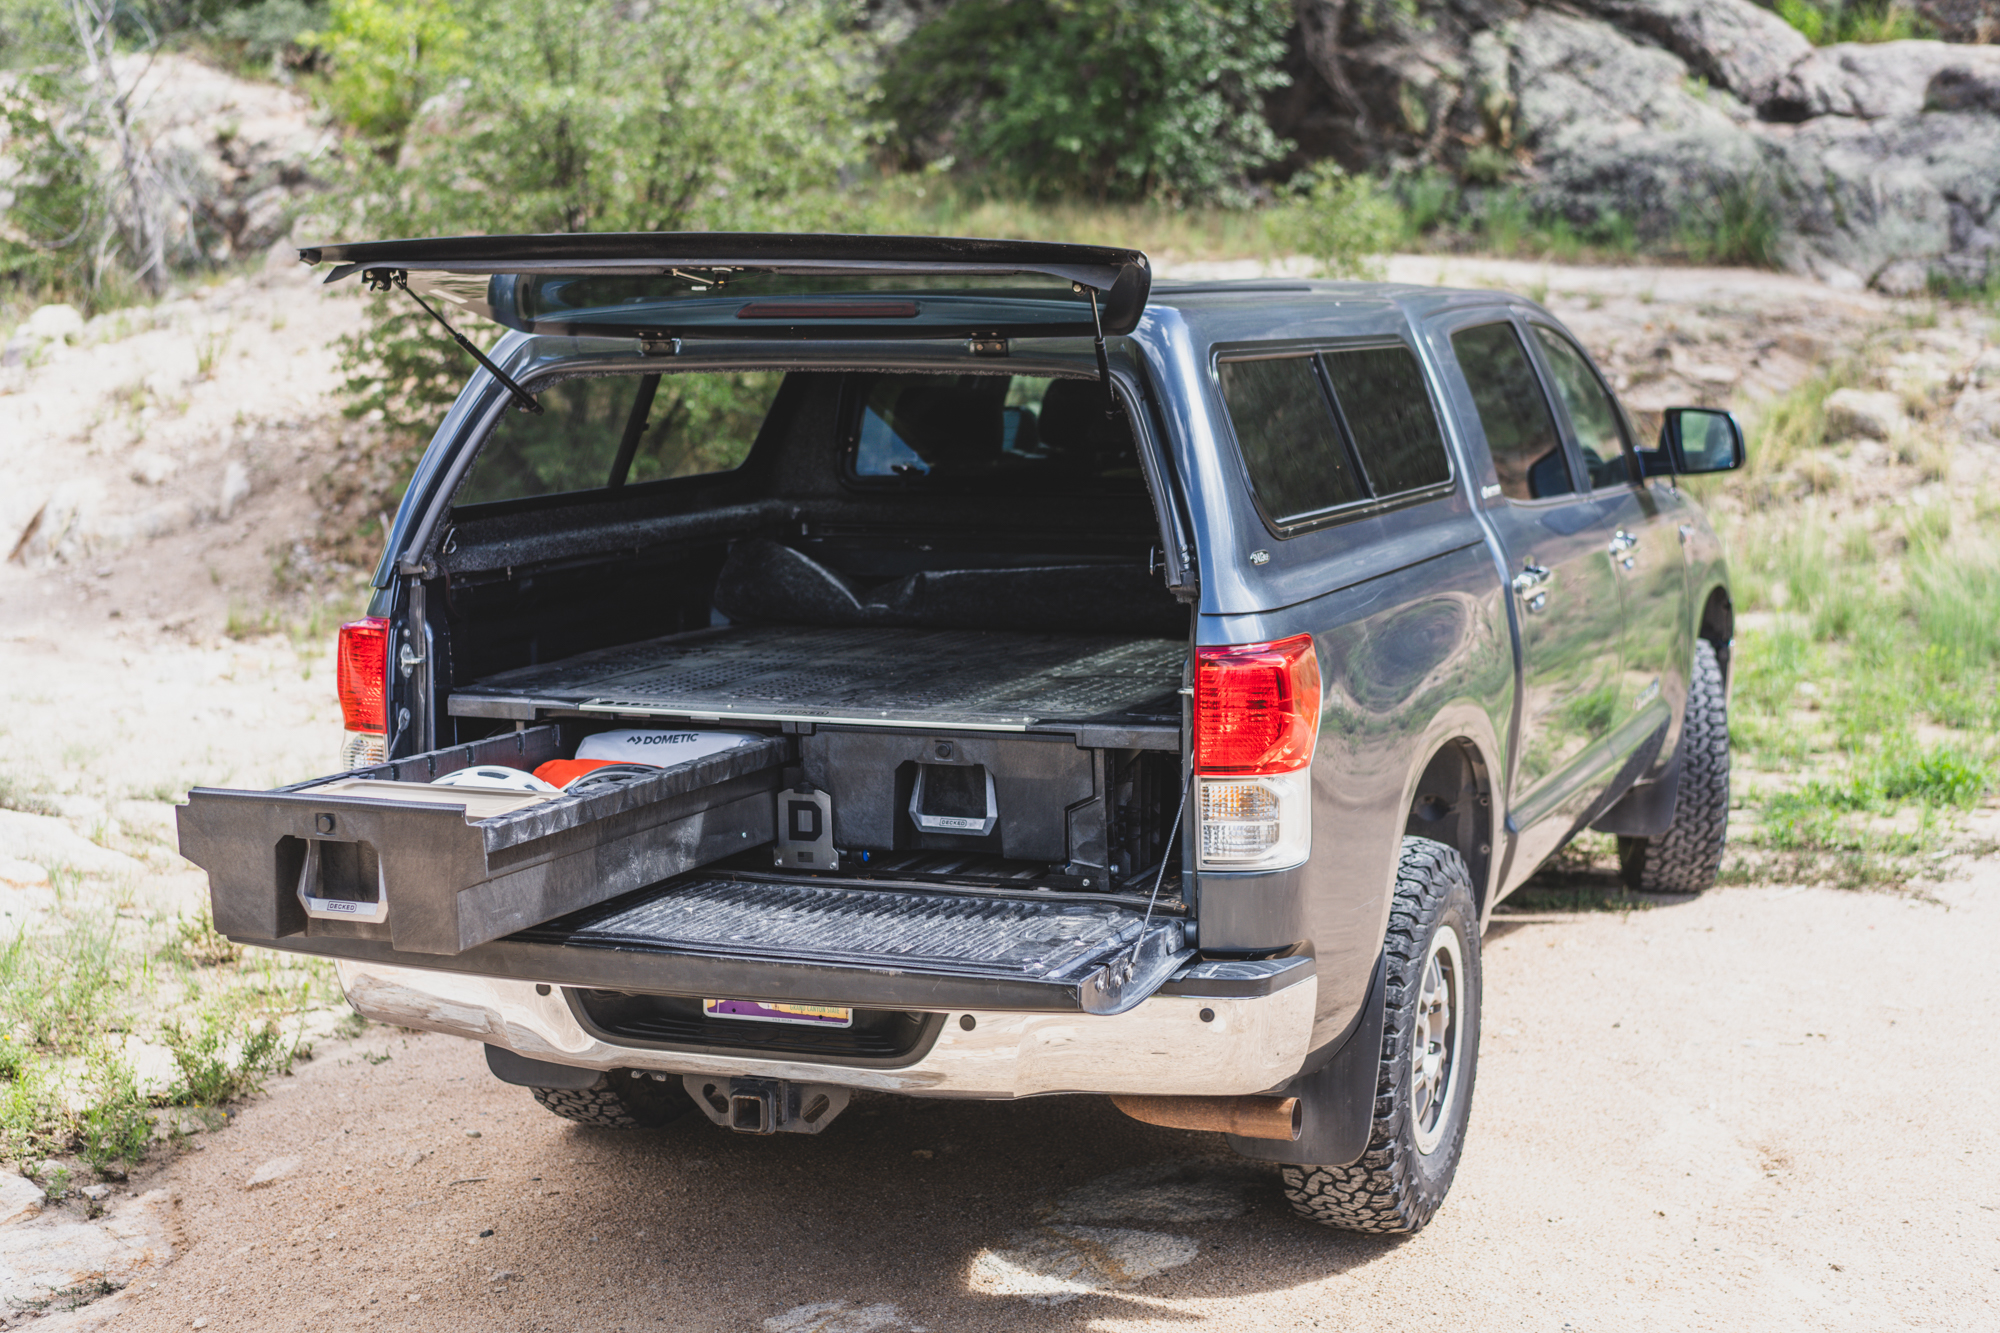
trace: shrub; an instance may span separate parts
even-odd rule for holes
[[[683,230],[812,230],[843,218],[842,173],[864,159],[868,133],[859,48],[828,5],[771,0],[751,23],[728,0],[664,0],[639,8],[592,0],[499,0],[458,17],[442,0],[416,9],[441,34],[434,54],[404,59],[395,43],[404,28],[373,21],[372,0],[342,0],[346,36],[336,40],[335,100],[380,135],[378,154],[358,160],[343,186],[346,206],[377,235]],[[464,380],[470,362],[401,294],[375,301],[368,327],[342,344],[349,413],[375,415],[403,435],[427,432]],[[479,59],[460,62],[452,54],[451,23],[477,26]]]
[[[1078,195],[1110,200],[1241,201],[1245,172],[1276,159],[1285,149],[1263,118],[1262,95],[1289,82],[1280,69],[1292,6],[1279,0],[962,0],[911,35],[894,51],[884,75],[885,109],[895,122],[897,143],[906,159],[956,162],[987,169],[1012,186],[1041,196]]]
[[[1292,183],[1290,201],[1270,213],[1267,223],[1274,242],[1317,260],[1321,274],[1331,277],[1375,276],[1380,270],[1379,257],[1392,249],[1408,230],[1403,211],[1391,193],[1369,176],[1350,175],[1331,162],[1323,162],[1297,177]]]

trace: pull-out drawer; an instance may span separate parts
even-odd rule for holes
[[[795,742],[775,735],[611,786],[574,794],[523,794],[466,787],[429,787],[432,779],[468,767],[496,763],[526,770],[567,753],[558,726],[546,725],[274,791],[195,788],[178,812],[181,853],[209,873],[215,926],[222,934],[251,943],[320,937],[374,940],[411,954],[452,955],[773,840],[774,796]]]

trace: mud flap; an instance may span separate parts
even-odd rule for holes
[[[1242,1157],[1298,1165],[1343,1166],[1357,1162],[1367,1151],[1372,1128],[1383,1045],[1387,959],[1379,956],[1374,978],[1355,1027],[1325,1063],[1272,1090],[1271,1096],[1300,1098],[1302,1117],[1300,1136],[1293,1142],[1226,1136],[1230,1147]]]

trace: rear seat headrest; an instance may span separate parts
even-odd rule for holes
[[[1092,467],[1105,467],[1132,455],[1131,430],[1122,413],[1115,417],[1106,415],[1109,402],[1105,386],[1099,381],[1064,379],[1052,381],[1043,398],[1038,425],[1041,445],[1049,452]]]

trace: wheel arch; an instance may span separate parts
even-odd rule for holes
[[[1709,589],[1703,603],[1696,629],[1697,636],[1710,642],[1715,649],[1725,682],[1731,679],[1731,650],[1734,632],[1734,612],[1733,603],[1726,585],[1719,583]]]
[[[1482,920],[1488,905],[1496,863],[1494,831],[1495,796],[1492,765],[1478,741],[1468,735],[1454,735],[1431,749],[1407,795],[1404,836],[1417,836],[1440,842],[1459,852],[1470,873]]]

